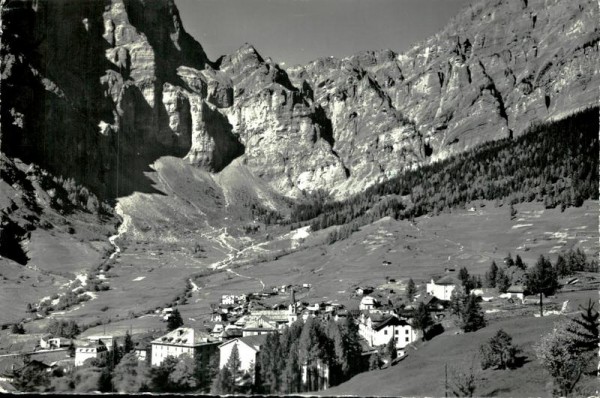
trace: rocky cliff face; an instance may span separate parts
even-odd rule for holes
[[[566,2],[556,0],[482,1],[462,11],[444,30],[402,55],[389,51],[364,52],[343,59],[325,58],[285,71],[269,59],[263,59],[250,44],[211,63],[200,45],[184,31],[173,1],[120,0],[85,2],[71,1],[8,1],[3,11],[2,70],[2,152],[36,162],[58,174],[75,177],[106,197],[127,195],[133,191],[153,191],[142,173],[155,158],[165,155],[184,157],[193,164],[218,173],[239,155],[250,170],[284,195],[297,196],[304,190],[324,189],[341,198],[408,168],[439,159],[489,140],[518,135],[534,121],[556,118],[596,103],[600,81],[597,73],[598,51],[597,2],[582,0]]]

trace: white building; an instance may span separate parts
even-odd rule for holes
[[[435,282],[432,278],[431,282],[426,285],[426,293],[432,295],[441,300],[449,301],[452,293],[457,286],[461,286],[461,281],[456,278],[452,276],[448,275],[441,278],[436,281]]]
[[[521,285],[511,285],[507,290],[507,292],[500,295],[501,298],[516,298],[522,301],[524,300],[525,294],[525,287]]]
[[[82,346],[76,347],[75,355],[75,359],[74,363],[76,367],[83,365],[86,360],[94,358],[101,360],[106,360],[108,353],[108,349],[104,344],[100,343],[89,343]]]
[[[161,337],[156,339],[151,342],[152,349],[151,366],[158,366],[169,356],[178,357],[186,354],[193,358],[197,355],[211,355],[217,348],[219,341],[211,337],[208,333],[195,330],[192,328],[180,327]]]
[[[46,349],[46,350],[62,348],[60,347],[69,345],[69,343],[68,339],[66,339],[58,337],[54,337],[51,335],[45,335],[40,338],[40,342],[39,344],[41,349]]]
[[[396,338],[396,348],[404,349],[409,344],[417,340],[419,336],[418,332],[406,321],[399,318],[393,315],[369,314],[362,314],[359,320],[359,333],[368,343],[372,347],[388,344],[392,337]]]
[[[220,358],[219,368],[221,369],[225,367],[231,356],[232,351],[234,347],[237,347],[240,360],[240,370],[254,373],[257,362],[257,357],[266,340],[267,334],[237,338],[227,341],[219,346]]]
[[[374,309],[378,306],[378,302],[374,297],[370,296],[366,296],[361,299],[361,301],[359,305],[359,309],[362,310],[369,311]]]

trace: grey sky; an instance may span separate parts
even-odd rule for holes
[[[234,51],[246,42],[252,43],[264,57],[272,57],[277,63],[285,62],[287,66],[310,61],[323,56],[346,56],[362,50],[374,50],[388,48],[401,53],[413,44],[437,32],[463,7],[469,4],[471,0],[176,0],[185,29],[201,43],[210,59],[214,60],[220,56]]]

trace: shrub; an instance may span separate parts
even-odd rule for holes
[[[493,337],[489,339],[487,343],[480,346],[481,360],[481,365],[483,369],[492,368],[496,368],[503,369],[515,367],[516,356],[519,351],[519,349],[512,344],[512,337],[503,330],[501,328]]]

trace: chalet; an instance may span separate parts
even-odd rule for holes
[[[76,367],[84,365],[85,361],[92,359],[97,359],[103,361],[107,359],[109,351],[107,347],[103,342],[99,341],[100,342],[88,342],[83,344],[76,347],[75,354],[75,359],[74,366]]]
[[[520,285],[512,285],[507,289],[506,293],[501,294],[500,297],[503,298],[516,298],[522,301],[524,300],[526,290],[524,286]]]
[[[150,360],[151,346],[147,343],[137,343],[135,346],[133,351],[139,361],[146,362],[150,362]]]
[[[363,313],[359,321],[359,334],[368,342],[371,347],[381,346],[387,344],[393,336],[396,340],[396,347],[403,349],[407,345],[417,340],[418,334],[408,322],[392,315],[366,314]]]
[[[436,312],[443,311],[445,308],[443,301],[442,301],[435,296],[431,295],[426,295],[428,296],[420,297],[412,303],[410,303],[404,307],[405,310],[412,311],[416,309],[422,302],[428,311],[432,312]]]
[[[57,349],[68,346],[71,340],[59,337],[54,337],[50,334],[46,334],[40,338],[40,342],[39,345],[41,349],[50,350]]]
[[[461,286],[462,282],[453,276],[447,275],[435,281],[432,278],[431,282],[426,285],[426,292],[431,295],[441,300],[449,301],[452,293],[457,286]]]
[[[28,369],[35,369],[39,371],[51,372],[52,368],[51,366],[41,361],[33,359],[28,359],[21,356],[12,356],[8,357],[0,358],[0,380],[7,382],[12,383],[17,376]]]
[[[193,358],[201,354],[203,358],[211,355],[216,351],[219,341],[211,337],[208,333],[185,327],[180,327],[163,336],[156,339],[151,342],[152,349],[151,366],[158,366],[169,356],[177,357],[186,354]]]
[[[263,345],[265,344],[267,335],[259,335],[247,336],[230,340],[218,346],[220,357],[219,369],[221,369],[225,367],[230,358],[233,348],[237,347],[241,365],[240,368],[243,371],[247,371],[255,375],[256,366],[258,362],[257,358]]]
[[[367,311],[372,310],[379,306],[379,304],[378,300],[371,296],[366,296],[361,299],[361,301],[359,305],[359,309],[362,310]]]

